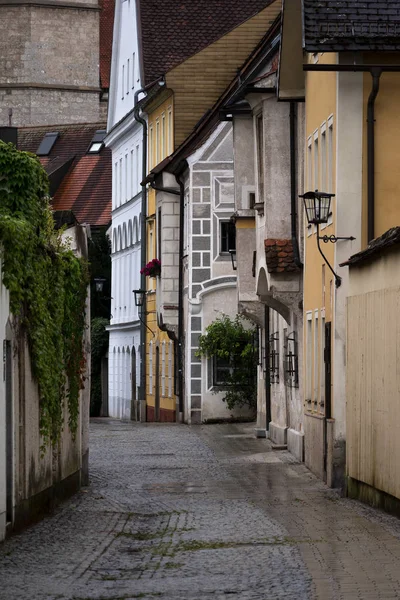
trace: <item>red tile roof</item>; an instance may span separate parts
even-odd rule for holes
[[[272,0],[137,0],[139,9],[140,17],[142,51],[145,85],[149,84],[191,56],[197,53],[246,21],[271,4]]]
[[[52,201],[52,205],[55,210],[71,210],[80,224],[89,224],[93,226],[109,225],[111,218],[112,176],[111,150],[104,147],[99,154],[86,154],[95,131],[106,128],[105,123],[94,123],[28,128],[20,128],[18,134],[18,149],[35,153],[46,132],[59,131],[59,136],[49,155],[40,159],[46,170],[50,174],[69,161],[72,162],[57,188]]]
[[[272,238],[264,240],[267,267],[269,273],[276,273],[293,272],[299,270],[294,261],[293,245],[291,240],[283,239],[270,239]]]
[[[101,0],[100,23],[100,85],[102,89],[109,89],[110,81],[111,58],[112,52],[113,31],[114,19],[114,14],[115,0]]]

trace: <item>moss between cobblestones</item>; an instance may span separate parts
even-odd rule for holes
[[[258,540],[240,542],[230,541],[202,541],[196,540],[182,541],[174,545],[170,543],[161,543],[152,549],[153,556],[155,555],[174,558],[178,553],[187,552],[193,552],[203,550],[208,550],[229,549],[250,546],[280,546],[287,545],[310,544],[322,543],[326,541],[322,539],[298,539],[286,537],[275,537],[271,538],[265,538]]]
[[[138,532],[134,533],[126,532],[118,532],[115,537],[127,537],[131,539],[141,541],[152,540],[163,536],[165,532],[165,530],[164,530],[153,533],[147,532]]]

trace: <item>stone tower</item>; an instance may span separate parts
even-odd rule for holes
[[[100,81],[100,31],[101,7],[97,0],[0,0],[0,125],[26,126],[94,122],[105,116],[101,104],[103,92]]]

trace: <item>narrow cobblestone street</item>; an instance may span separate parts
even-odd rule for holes
[[[165,600],[219,598],[283,600],[324,599],[379,599],[400,598],[400,523],[397,519],[339,496],[320,482],[285,451],[272,451],[268,442],[254,438],[252,427],[247,425],[212,425],[194,428],[172,425],[142,425],[102,419],[91,424],[91,485],[59,508],[53,515],[4,543],[0,548],[0,598],[5,600],[106,599],[161,598]]]

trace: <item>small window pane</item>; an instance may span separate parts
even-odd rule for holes
[[[40,144],[36,154],[40,156],[44,156],[48,155],[51,151],[59,135],[59,132],[48,132],[50,133],[46,133],[41,143]]]
[[[220,224],[220,253],[229,253],[230,250],[236,250],[236,232],[235,225],[230,221],[221,221]]]

